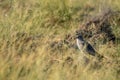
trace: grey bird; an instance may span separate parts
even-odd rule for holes
[[[80,51],[85,54],[88,55],[95,56],[99,58],[100,59],[101,59],[105,56],[98,54],[100,53],[97,53],[90,43],[89,43],[86,41],[84,39],[81,34],[78,34],[77,38],[76,36],[77,40],[76,38],[77,45]]]

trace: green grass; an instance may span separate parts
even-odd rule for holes
[[[99,45],[99,49],[98,49],[100,53],[105,55],[114,61],[111,64],[103,63],[103,65],[100,69],[90,70],[87,68],[81,67],[77,60],[78,57],[80,53],[79,50],[77,50],[73,48],[69,48],[68,45],[64,44],[63,43],[62,47],[57,46],[57,42],[61,42],[60,41],[65,39],[66,35],[70,34],[74,34],[74,33],[84,21],[85,16],[83,15],[94,15],[100,12],[101,8],[104,8],[105,5],[107,5],[116,11],[120,9],[120,0],[102,0],[104,1],[98,0],[70,0],[73,1],[67,0],[0,0],[0,32],[1,30],[0,37],[0,80],[119,80],[120,78],[120,46],[119,41],[116,41],[117,44],[111,46],[110,48],[108,44],[103,45]],[[115,18],[111,24],[113,24],[113,30],[114,34],[118,37],[120,37],[120,25],[117,18]],[[65,61],[69,57],[70,57],[74,60],[69,61]],[[52,47],[51,44],[53,44],[56,43],[56,47]],[[75,43],[74,39],[71,43]]]

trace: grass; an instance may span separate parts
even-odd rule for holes
[[[101,68],[96,70],[96,69],[89,70],[88,68],[81,67],[77,60],[78,57],[80,53],[79,50],[77,50],[65,44],[59,43],[60,41],[64,40],[67,35],[70,34],[74,34],[74,33],[84,21],[85,18],[87,18],[86,15],[94,15],[100,12],[101,8],[104,8],[105,5],[107,5],[116,11],[120,9],[120,1],[118,0],[104,0],[103,2],[99,0],[44,0],[0,0],[0,32],[1,30],[0,39],[0,80],[119,80],[120,78],[120,46],[119,41],[115,40],[117,44],[113,44],[110,48],[108,44],[100,45],[99,46],[99,52],[105,55],[114,61],[108,65],[105,61],[103,64]],[[113,30],[114,34],[118,37],[120,37],[120,30],[119,26],[120,26],[119,22],[117,22],[119,18],[115,18],[111,24],[113,24]],[[74,39],[71,43],[75,43]]]

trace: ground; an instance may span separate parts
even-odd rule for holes
[[[120,37],[120,16],[119,12],[120,8],[120,0],[92,0],[23,0],[0,0],[0,32],[1,30],[0,39],[0,80],[119,80],[120,78]],[[97,51],[99,53],[107,57],[109,60],[104,60],[98,64],[86,66],[81,66],[79,59],[81,52],[77,49],[75,41],[75,32],[78,30],[82,30],[81,26],[89,22],[91,18],[95,17],[96,18],[98,14],[104,11],[106,11],[109,9],[114,12],[117,12],[117,14],[113,15],[112,18],[108,18],[107,21],[111,27],[112,34],[114,34],[115,40],[114,42],[108,41],[104,43],[102,42],[104,38],[99,37],[92,40],[88,37],[85,36],[87,41],[91,43]],[[89,26],[95,27],[94,23]],[[95,68],[94,65],[98,65]],[[88,30],[88,34],[89,32],[91,30]],[[96,41],[95,43],[95,39],[97,39]]]

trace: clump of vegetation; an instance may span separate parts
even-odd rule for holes
[[[118,11],[113,11],[109,9],[105,9],[105,12],[104,10],[100,13],[96,15],[92,15],[94,16],[92,17],[85,22],[84,23],[81,27],[80,25],[80,29],[76,31],[79,33],[79,32],[85,37],[88,39],[90,39],[90,40],[95,42],[93,43],[101,42],[101,44],[104,43],[112,41],[114,44],[115,42],[115,41],[117,38],[113,32],[113,28],[115,28],[115,25],[119,23],[116,22],[119,21],[115,19],[119,18],[118,19],[120,18],[119,13],[120,15],[120,12]]]
[[[79,60],[80,53],[78,49],[76,48],[75,37],[75,31],[78,30],[79,28],[79,25],[86,24],[85,19],[88,19],[90,15],[95,16],[93,15],[98,14],[101,7],[101,5],[103,5],[101,1],[87,0],[23,0],[0,0],[0,32],[1,30],[0,39],[0,80],[67,80],[65,79],[72,80],[97,80],[119,80],[120,76],[120,59],[119,61],[120,55],[120,41],[119,43],[120,31],[119,25],[120,19],[120,15],[118,12],[117,15],[112,16],[104,20],[108,22],[106,23],[112,26],[111,30],[114,35],[115,39],[115,41],[114,39],[115,44],[100,44],[100,41],[96,42],[95,48],[96,48],[98,52],[106,56],[113,62],[109,63],[108,64],[106,60],[101,63],[100,64],[100,68],[91,68],[92,65],[84,67],[80,65]],[[120,1],[118,0],[114,0],[114,2],[110,1],[112,0],[107,0],[107,5],[111,5],[111,10],[119,11],[120,7],[119,5]],[[100,23],[105,24],[103,20],[101,20],[104,16],[99,18],[101,19],[97,25],[101,26]],[[90,27],[95,27],[95,25],[97,24],[91,23]],[[89,41],[90,37],[86,37],[85,35],[85,39]],[[94,33],[95,29],[92,29],[87,31],[93,31]],[[94,44],[94,40],[91,40],[91,44],[93,42]],[[87,22],[92,21],[90,20],[86,20]],[[79,29],[81,31],[83,27]],[[114,13],[109,12],[112,14]],[[103,40],[102,37],[101,40]],[[97,4],[92,4],[95,3]],[[106,15],[105,18],[107,17]]]

